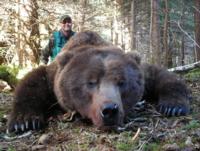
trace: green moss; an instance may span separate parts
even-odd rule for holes
[[[73,132],[76,133],[80,133],[80,129],[81,131],[80,127],[75,127],[74,129],[73,127]]]
[[[0,65],[0,79],[5,81],[12,87],[13,87],[17,84],[18,80],[16,77],[19,71],[19,68],[15,67],[10,67],[6,65]]]
[[[0,122],[4,121],[3,120],[3,116],[8,114],[11,110],[11,105],[10,104],[8,105],[3,105],[1,106],[0,104]],[[5,120],[5,119],[4,118],[4,120]]]
[[[184,141],[180,141],[182,142],[178,142],[177,144],[182,150],[185,146],[186,148],[186,145]]]
[[[188,80],[198,80],[200,77],[200,68],[196,68],[198,69],[194,69],[192,70],[183,76]]]
[[[1,120],[5,114],[6,113],[5,109],[0,108],[0,122]]]
[[[122,137],[125,137],[131,139],[131,138],[133,134],[131,131],[126,131],[121,133]]]
[[[159,151],[160,147],[160,145],[156,143],[149,143],[151,144],[146,144],[144,147],[144,151]]]
[[[121,139],[117,139],[119,140],[114,142],[114,146],[116,147],[116,150],[123,151],[128,151],[133,150],[136,145],[137,141],[132,141],[133,133],[130,131],[127,131],[123,132],[119,135],[121,135],[120,138]]]
[[[133,149],[134,144],[133,144],[126,142],[120,142],[116,144],[116,146],[117,150],[122,151],[129,151]]]
[[[79,147],[83,150],[87,150],[89,148],[89,144],[85,143],[86,144],[83,143],[78,145],[80,146]]]
[[[13,146],[9,146],[6,151],[16,151],[16,150]],[[1,145],[0,147],[0,151],[4,151],[6,149],[1,148]]]
[[[184,128],[184,129],[189,130],[197,128],[200,128],[200,122],[196,120],[193,120],[188,123],[190,124],[187,124]]]

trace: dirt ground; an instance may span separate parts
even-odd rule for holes
[[[49,126],[44,130],[37,132],[30,131],[20,135],[6,134],[6,123],[8,114],[10,110],[10,105],[13,99],[12,94],[10,93],[0,93],[0,151],[38,150],[66,151],[70,150],[75,151],[163,151],[167,150],[174,151],[193,151],[200,150],[200,80],[189,82],[188,83],[192,89],[193,97],[191,104],[191,115],[180,117],[164,117],[157,112],[153,106],[144,102],[140,103],[134,110],[132,115],[126,120],[128,121],[124,128],[122,128],[117,131],[104,132],[99,130],[90,124],[77,120],[71,122],[67,121],[72,117],[68,113],[62,116],[55,118],[53,117],[49,119]]]

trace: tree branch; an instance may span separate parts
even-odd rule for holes
[[[196,41],[182,28],[179,21],[178,22],[174,21],[170,21],[177,24],[179,28],[189,39],[193,41],[196,46],[200,48],[200,47]]]
[[[194,9],[200,13],[200,11],[197,7],[193,6]]]
[[[180,66],[173,68],[168,69],[168,71],[173,72],[182,73],[180,72],[185,72],[191,70],[195,68],[200,68],[200,61],[190,64],[182,66]]]

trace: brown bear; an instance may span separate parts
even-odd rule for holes
[[[91,120],[93,124],[100,128],[108,128],[122,126],[124,122],[124,119],[137,102],[143,99],[157,104],[158,110],[160,112],[167,116],[174,116],[185,115],[189,113],[189,91],[185,84],[175,75],[166,70],[153,65],[141,64],[139,56],[129,53],[124,53],[121,49],[110,44],[104,41],[99,35],[94,32],[88,31],[84,31],[76,34],[63,49],[56,58],[56,60],[47,66],[41,66],[26,75],[22,81],[20,82],[15,90],[13,108],[8,123],[8,131],[10,132],[14,131],[19,132],[33,129],[33,130],[42,128],[46,122],[46,120],[54,110],[54,106],[59,106],[64,110],[75,110],[84,118]]]

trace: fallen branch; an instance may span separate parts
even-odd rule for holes
[[[132,141],[136,141],[135,140],[138,136],[141,130],[139,127],[135,135],[133,136]]]
[[[182,66],[180,66],[173,68],[168,69],[168,71],[173,72],[182,73],[180,72],[185,72],[191,70],[195,68],[200,68],[200,61],[190,64]]]

